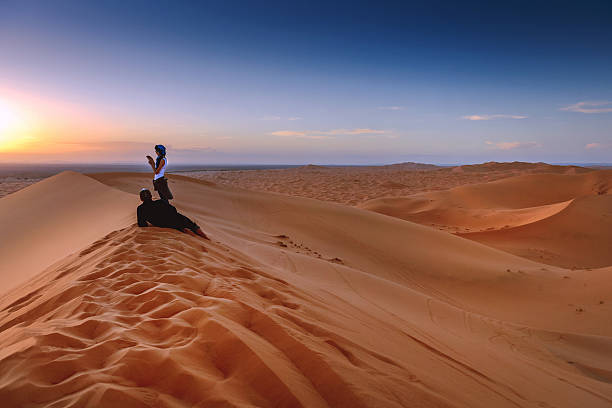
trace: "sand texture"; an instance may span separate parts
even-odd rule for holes
[[[138,189],[150,185],[150,174],[111,173],[88,176],[68,171],[0,199],[0,221],[10,229],[11,239],[2,238],[2,293],[0,297],[0,399],[3,407],[531,407],[612,407],[612,267],[568,269],[531,260],[431,227],[368,210],[300,197],[247,190],[179,176],[169,176],[175,206],[200,224],[212,240],[208,241],[175,231],[134,226]],[[430,203],[466,199],[466,209],[524,210],[510,216],[519,229],[559,217],[559,229],[575,214],[610,208],[607,194],[585,194],[606,181],[606,173],[565,174],[566,168],[558,177],[577,177],[571,193],[541,192],[553,184],[539,185],[530,197],[509,200],[496,193],[472,201],[450,190]],[[525,184],[523,178],[557,175],[537,173],[491,182]],[[472,192],[481,195],[488,187],[485,183]]]

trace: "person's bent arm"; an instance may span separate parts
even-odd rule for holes
[[[147,157],[148,162],[151,167],[154,172],[155,170],[155,162],[153,158],[151,156],[147,155],[146,157]]]
[[[137,210],[137,218],[138,226],[141,227],[147,227],[148,225],[143,209],[140,207],[138,207]]]
[[[159,174],[159,173],[163,167],[164,163],[165,165],[165,158],[162,158],[159,162],[159,164],[157,168],[156,169],[153,165],[153,169],[155,173],[155,174]]]

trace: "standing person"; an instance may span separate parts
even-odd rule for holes
[[[162,145],[156,145],[155,149],[157,156],[155,161],[151,156],[147,156],[148,161],[154,172],[154,178],[153,182],[154,190],[157,191],[161,199],[167,202],[174,198],[168,186],[167,180],[165,177],[165,172],[168,161],[166,155],[166,148]]]

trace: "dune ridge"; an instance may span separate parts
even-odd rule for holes
[[[612,170],[600,170],[575,174],[528,174],[485,183],[457,187],[449,190],[418,194],[406,197],[389,197],[372,200],[361,204],[361,208],[444,230],[526,258],[556,266],[580,268],[594,268],[612,265],[612,252],[609,247],[612,239],[610,200],[612,188]]]
[[[0,234],[0,258],[2,262],[0,277],[0,293],[13,289],[13,282],[22,281],[39,273],[46,267],[112,231],[123,227],[133,219],[133,207],[138,201],[137,197],[122,192],[74,172],[67,171],[41,181],[0,199],[0,223],[5,233]]]
[[[492,161],[479,164],[468,165],[464,165],[453,167],[451,171],[456,172],[475,172],[480,173],[502,171],[514,172],[533,173],[547,173],[570,174],[584,173],[592,171],[592,169],[574,165],[553,165],[542,162],[535,163],[514,161],[515,162],[498,162]]]
[[[609,351],[612,341],[612,329],[606,323],[611,311],[609,268],[571,271],[534,262],[440,231],[372,212],[313,200],[247,191],[171,175],[170,180],[178,209],[196,220],[213,239],[209,242],[176,231],[134,227],[132,200],[119,206],[133,214],[117,229],[78,249],[33,278],[23,277],[18,288],[0,296],[0,397],[7,406],[185,407],[194,406],[508,407],[513,406],[606,407],[612,403]],[[85,176],[69,173],[53,181],[56,185],[87,183],[94,194],[116,188],[134,200],[139,187],[150,183],[150,175],[125,173]],[[59,224],[56,234],[73,232],[69,225]],[[59,204],[48,211],[50,218],[65,210]],[[107,210],[103,205],[88,212],[91,217]],[[114,201],[101,201],[112,208]]]

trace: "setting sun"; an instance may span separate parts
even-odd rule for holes
[[[6,100],[0,99],[0,149],[3,150],[13,147],[18,143],[20,139],[27,136],[25,133],[28,127],[28,122],[23,112],[18,108]]]
[[[5,132],[9,131],[15,127],[21,122],[21,118],[18,112],[7,102],[1,99],[0,100],[0,133],[1,131],[3,136]]]

